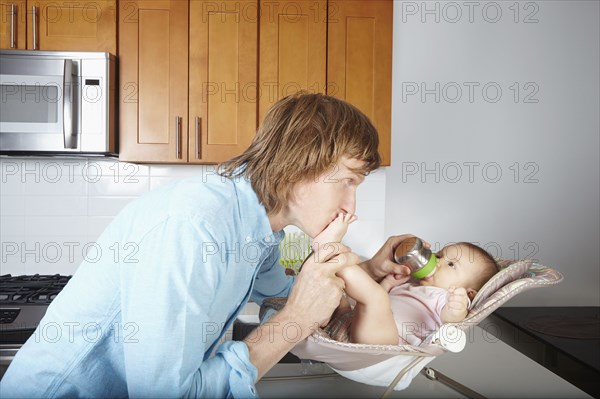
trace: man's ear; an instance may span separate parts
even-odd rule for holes
[[[471,288],[467,288],[467,295],[471,301],[474,299],[478,291]]]
[[[294,203],[308,195],[308,191],[306,187],[306,185],[300,183],[296,183],[292,188],[290,192],[289,201],[289,202]]]

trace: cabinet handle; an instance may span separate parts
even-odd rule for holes
[[[199,130],[199,126],[201,119],[200,117],[196,116],[195,119],[195,159],[199,159],[201,147],[200,140]]]
[[[176,158],[179,159],[181,158],[181,119],[179,116],[175,116],[175,122],[176,142]]]
[[[13,49],[15,48],[15,6],[13,2],[11,5],[11,9],[10,36],[10,48]]]
[[[37,31],[36,24],[37,18],[36,5],[32,6],[32,28],[33,38],[32,36],[33,44],[33,50],[37,50]]]

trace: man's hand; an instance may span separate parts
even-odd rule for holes
[[[302,335],[306,337],[310,334],[310,328],[326,325],[334,311],[340,304],[344,287],[344,281],[336,276],[336,272],[348,266],[357,264],[360,260],[358,256],[350,251],[345,245],[338,243],[330,243],[324,245],[315,252],[305,261],[288,298],[286,306],[282,310],[295,322],[303,328]]]
[[[414,235],[408,234],[389,237],[388,239],[378,252],[370,259],[359,265],[377,281],[379,281],[387,275],[392,274],[399,276],[404,276],[401,282],[406,282],[410,277],[410,270],[407,266],[398,264],[394,260],[394,251],[401,241],[414,236]],[[428,248],[430,247],[429,243],[424,242],[424,245]]]
[[[351,252],[349,248],[341,244],[333,243],[324,245],[308,257],[296,279],[294,286],[291,291],[285,307],[275,314],[264,324],[257,327],[254,334],[244,340],[249,352],[250,360],[257,369],[259,380],[286,353],[299,342],[310,335],[317,328],[326,324],[340,303],[344,286],[344,281],[336,276],[337,272],[351,265],[356,265],[359,261],[359,257]],[[293,328],[288,332],[288,326]]]

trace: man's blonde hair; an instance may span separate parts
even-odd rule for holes
[[[260,201],[265,207],[268,214],[273,214],[282,210],[293,193],[294,184],[318,177],[331,168],[343,157],[364,161],[364,166],[354,172],[366,175],[380,166],[381,160],[378,150],[378,134],[368,117],[354,106],[342,100],[322,94],[299,93],[282,98],[269,109],[250,146],[240,155],[219,165],[219,170],[222,175],[228,177],[243,177],[249,180]]]

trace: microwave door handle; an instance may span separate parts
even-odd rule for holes
[[[73,65],[71,59],[65,59],[64,62],[63,91],[63,125],[64,147],[66,149],[72,149],[76,148],[76,138],[73,134],[73,93],[74,85],[72,71]]]

